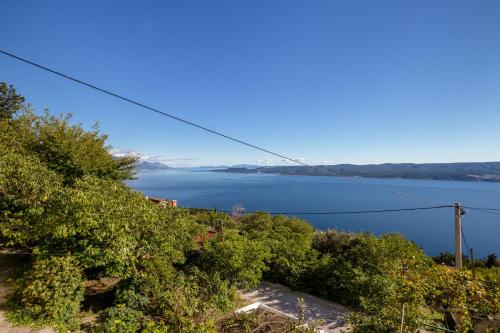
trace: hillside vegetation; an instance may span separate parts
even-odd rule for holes
[[[43,326],[51,325],[62,331],[119,332],[250,332],[260,326],[259,317],[248,315],[237,317],[231,315],[238,301],[237,290],[255,287],[263,279],[278,282],[350,306],[354,311],[350,319],[354,332],[394,332],[400,329],[401,309],[404,305],[404,332],[415,332],[424,325],[453,325],[458,332],[466,332],[481,317],[500,313],[500,273],[495,260],[489,268],[478,269],[474,279],[469,269],[457,270],[435,263],[415,244],[396,234],[381,236],[316,230],[303,220],[266,214],[233,215],[155,205],[123,183],[131,178],[137,161],[134,157],[112,158],[106,139],[95,126],[90,132],[72,123],[70,116],[36,115],[11,86],[0,84],[0,246],[11,253],[21,253],[25,263],[15,282],[15,292],[9,304],[9,318],[19,323]],[[281,325],[291,332],[298,331],[293,325]],[[207,237],[207,230],[215,231],[215,237]],[[224,233],[219,229],[223,221]]]
[[[307,166],[277,166],[246,168],[231,168],[216,170],[218,171],[234,173],[263,173],[289,175],[328,176],[336,175],[340,176],[349,177],[386,178],[421,179],[444,180],[475,181],[479,181],[496,182],[500,181],[500,162],[468,162],[466,163],[426,163],[422,164],[410,163],[393,163],[362,165],[345,164],[333,165]]]

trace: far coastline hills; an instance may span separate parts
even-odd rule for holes
[[[459,163],[392,163],[359,165],[349,164],[306,166],[263,166],[251,168],[239,167],[232,167],[214,170],[219,172],[240,173],[258,173],[288,175],[329,176],[337,175],[347,177],[386,178],[445,180],[474,181],[500,182],[500,162],[463,162]]]
[[[425,179],[432,180],[448,180],[471,181],[500,182],[500,162],[460,162],[458,163],[392,163],[360,165],[350,164],[324,165],[310,166],[262,166],[245,164],[229,166],[199,167],[205,169],[209,168],[215,172],[240,173],[254,173],[288,175],[315,176],[332,176],[378,178]],[[159,162],[140,161],[137,167],[137,171],[148,170],[156,170],[175,169]]]

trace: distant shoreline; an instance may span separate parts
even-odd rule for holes
[[[401,163],[397,164],[393,163],[362,165],[345,164],[333,165],[307,166],[282,166],[256,167],[252,168],[244,167],[237,167],[221,168],[211,171],[216,172],[260,174],[274,174],[294,176],[332,176],[353,177],[374,178],[397,179],[436,180],[465,181],[488,182],[500,182],[500,162],[463,162],[461,163],[424,163],[420,164],[412,163]]]

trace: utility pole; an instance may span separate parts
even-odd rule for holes
[[[460,269],[461,267],[462,269],[462,254],[461,233],[461,225],[462,209],[461,205],[458,202],[454,204],[455,210],[455,267]]]

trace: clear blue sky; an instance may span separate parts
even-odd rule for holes
[[[0,47],[6,50],[214,129],[311,163],[345,163],[488,161],[499,160],[500,134],[500,2],[494,0],[472,1],[289,1],[78,1],[35,1],[3,0],[0,4]],[[271,158],[274,165],[282,162],[278,159],[208,134],[119,101],[17,62],[0,54],[0,79],[15,85],[40,112],[46,106],[54,113],[73,112],[75,121],[89,126],[96,120],[110,137],[109,143],[118,149],[159,156],[172,165],[251,163]]]

